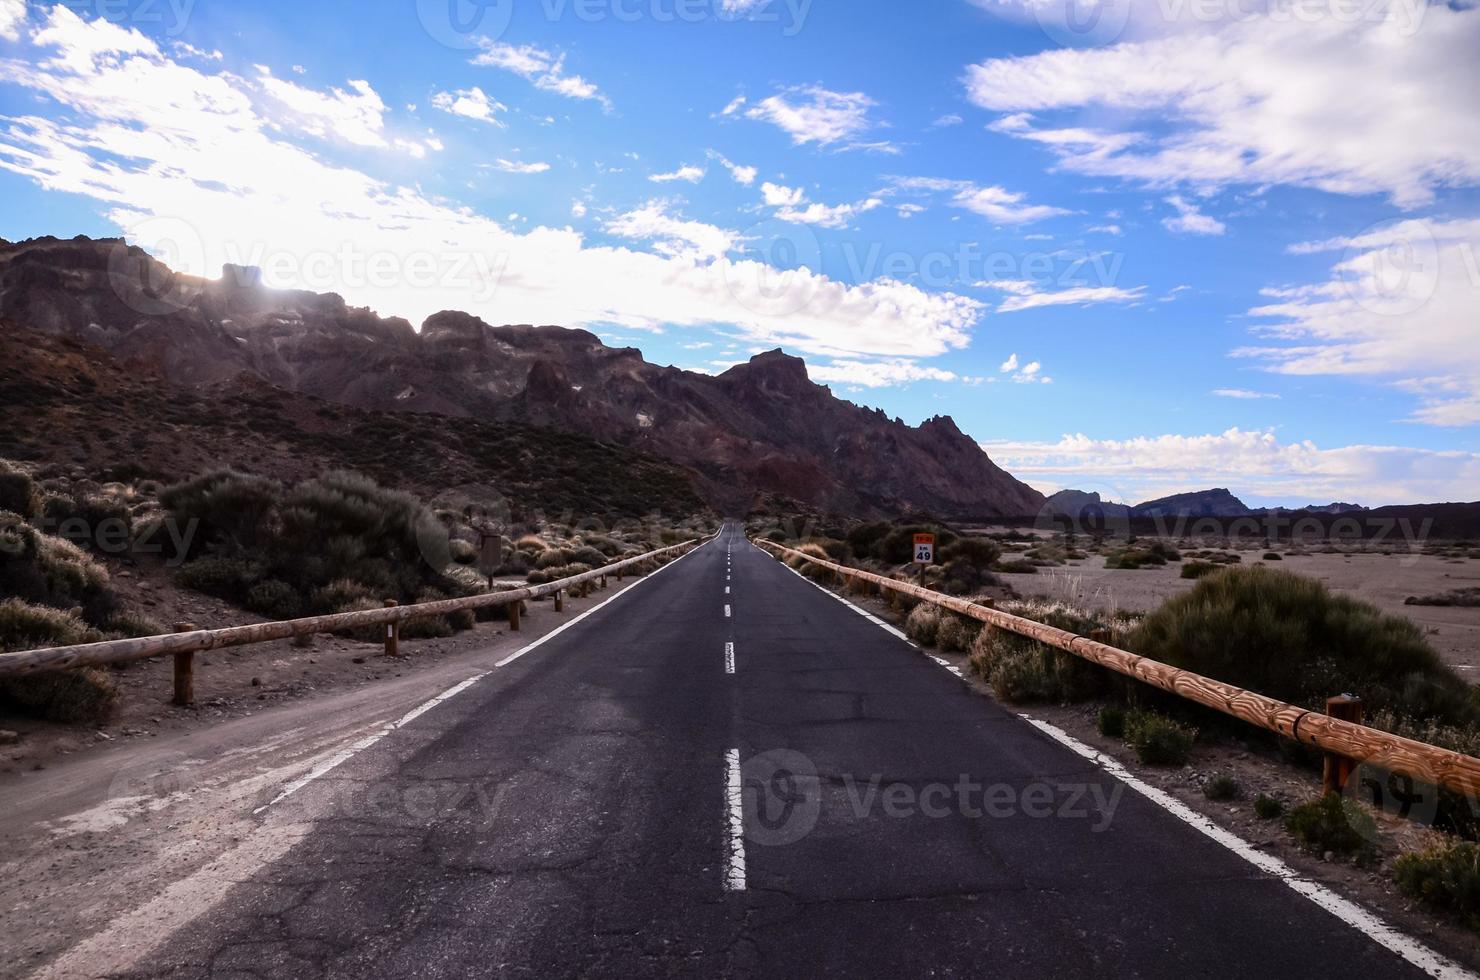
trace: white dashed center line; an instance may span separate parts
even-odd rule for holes
[[[736,672],[735,665],[735,651],[733,642],[727,642],[725,645],[725,665],[727,674],[733,674]]]
[[[739,749],[730,749],[727,754],[728,851],[724,872],[724,886],[726,891],[740,891],[746,889],[746,873],[744,843],[743,804],[743,789]]]

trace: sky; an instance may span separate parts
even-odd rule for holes
[[[326,291],[417,324],[438,309],[465,309],[490,322],[577,325],[660,363],[715,374],[775,346],[806,358],[814,381],[911,423],[947,413],[1009,471],[1047,493],[1068,486],[1127,502],[1220,485],[1255,505],[1348,501],[1371,504],[1480,499],[1480,8],[1402,0],[428,0],[222,3],[217,0],[0,0],[0,237],[124,235],[181,271],[216,276],[225,262],[260,266],[269,285]]]

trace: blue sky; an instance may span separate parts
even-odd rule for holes
[[[579,324],[660,362],[714,373],[775,345],[807,358],[815,380],[911,422],[948,413],[1009,469],[1046,491],[1071,485],[1125,500],[1223,484],[1253,503],[1406,502],[1480,496],[1480,112],[1480,9],[1396,0],[1303,0],[1293,6],[1235,0],[950,0],[908,5],[871,0],[407,0],[391,3],[229,4],[203,0],[100,0],[59,4],[0,2],[0,236],[125,234],[181,269],[214,275],[225,260],[262,265],[273,284],[327,290],[416,323],[439,308],[464,308],[490,321]]]

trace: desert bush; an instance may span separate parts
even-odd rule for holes
[[[1480,607],[1480,588],[1461,588],[1444,593],[1420,597],[1410,596],[1405,599],[1405,605],[1416,605],[1442,607]]]
[[[936,635],[936,646],[943,652],[964,652],[970,649],[983,626],[979,623],[948,612],[942,612]]]
[[[1097,715],[1097,729],[1102,736],[1113,738],[1123,738],[1125,732],[1126,712],[1119,708],[1103,708]]]
[[[973,643],[970,663],[972,670],[990,684],[998,697],[1013,703],[1041,701],[1062,703],[1090,698],[1106,689],[1108,679],[1104,670],[1079,658],[1013,632],[989,626],[981,630]],[[1083,635],[1099,627],[1098,621],[1065,606],[1028,603],[1008,603],[1002,607],[1005,611],[1055,627]]]
[[[1286,818],[1286,826],[1301,847],[1310,853],[1321,855],[1327,852],[1364,860],[1372,857],[1375,851],[1376,825],[1372,816],[1362,807],[1338,794],[1329,794],[1317,800],[1303,804],[1291,810]]]
[[[1466,722],[1474,718],[1469,685],[1441,660],[1415,625],[1353,598],[1332,594],[1319,582],[1282,571],[1255,567],[1232,569],[1200,581],[1190,591],[1167,601],[1130,634],[1129,648],[1147,657],[1301,705],[1320,707],[1332,692],[1350,691],[1361,695],[1373,711],[1387,709],[1411,718]]]
[[[199,592],[239,604],[245,603],[251,589],[261,576],[261,568],[251,562],[237,558],[210,557],[193,560],[183,565],[174,574],[176,584],[182,588]]]
[[[997,562],[992,570],[1000,573],[1013,574],[1036,574],[1039,567],[1029,560],[1023,559],[1011,559]]]
[[[1190,756],[1196,735],[1195,731],[1164,715],[1139,709],[1128,714],[1125,723],[1125,738],[1143,764],[1157,766],[1183,766]]]
[[[1394,864],[1395,881],[1403,892],[1433,908],[1457,916],[1472,930],[1480,931],[1480,846],[1469,842],[1441,844],[1422,852],[1401,855]]]
[[[14,513],[0,513],[0,594],[16,597],[30,603],[65,609],[81,607],[85,621],[96,624],[104,621],[115,611],[117,603],[108,587],[109,579],[103,567],[70,542],[42,533]]]
[[[11,512],[25,519],[32,519],[40,515],[43,503],[41,494],[33,478],[29,473],[5,460],[0,460],[0,512]]]
[[[1242,788],[1236,778],[1228,775],[1218,775],[1206,781],[1202,787],[1205,797],[1210,800],[1218,802],[1226,802],[1239,799],[1242,794]]]
[[[1001,545],[992,539],[979,537],[963,537],[940,549],[939,559],[943,565],[956,561],[961,561],[979,568],[989,568],[1001,558],[1002,552]]]
[[[526,576],[527,583],[531,585],[538,585],[545,584],[551,581],[552,577],[548,570],[535,569],[528,572]]]
[[[347,579],[338,579],[315,591],[312,598],[312,604],[315,608],[330,611],[340,611],[363,600],[371,599],[369,591],[360,583]]]
[[[853,554],[860,556],[866,556],[872,553],[875,545],[891,531],[891,525],[885,522],[873,522],[856,525],[846,533],[846,540]]]
[[[546,542],[542,538],[537,535],[530,534],[520,537],[515,543],[515,548],[521,551],[529,552],[536,556],[545,550],[547,546]]]
[[[905,620],[904,631],[909,638],[921,646],[935,646],[942,617],[940,608],[932,603],[922,602],[911,611]]]
[[[63,610],[29,603],[14,597],[0,601],[0,648],[7,652],[92,642],[102,638],[100,633],[88,625],[75,610]]]
[[[246,605],[248,609],[274,620],[284,620],[296,618],[302,612],[303,604],[300,595],[291,585],[276,579],[267,579],[254,584],[248,589]]]
[[[1283,556],[1276,552],[1266,552],[1263,556],[1263,561],[1283,561]]]
[[[560,566],[568,565],[572,561],[573,551],[563,548],[548,548],[538,555],[535,562],[535,568],[545,570]]]
[[[606,557],[612,557],[622,552],[624,545],[619,541],[609,536],[591,533],[584,533],[581,538],[583,546],[595,549]]]
[[[71,670],[49,672],[9,678],[0,681],[0,699],[22,711],[49,721],[73,724],[83,723],[96,724],[103,722],[112,714],[119,696],[110,676],[102,669],[91,667]]]
[[[127,610],[119,610],[102,625],[103,631],[111,636],[122,638],[136,638],[162,635],[168,632],[164,624],[147,615]]]
[[[1277,799],[1261,793],[1256,798],[1254,802],[1254,812],[1261,819],[1268,820],[1278,818],[1284,813],[1284,805]]]
[[[449,543],[450,556],[454,562],[463,565],[473,565],[478,561],[479,549],[470,542],[460,539],[452,539]]]
[[[571,561],[593,567],[605,566],[608,556],[602,551],[587,544],[576,548],[572,553]]]
[[[222,469],[167,488],[160,495],[161,505],[182,521],[198,520],[196,543],[212,542],[229,551],[239,552],[256,549],[271,532],[269,516],[282,500],[282,487],[275,480]]]
[[[1182,566],[1180,576],[1184,579],[1200,579],[1214,572],[1219,571],[1222,566],[1211,562],[1197,560],[1187,562]]]

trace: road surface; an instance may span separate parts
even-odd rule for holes
[[[129,977],[209,977],[946,976],[1423,976],[1414,965],[1000,706],[974,693],[929,657],[756,549],[734,527],[536,647],[412,718],[260,813],[263,863],[187,896],[192,922],[135,948],[97,951]]]

